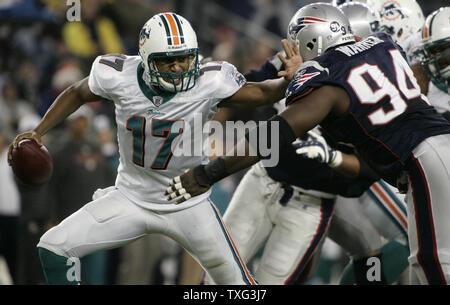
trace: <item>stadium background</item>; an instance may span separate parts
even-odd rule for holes
[[[118,160],[112,105],[104,102],[93,103],[56,128],[44,140],[54,159],[56,175],[48,185],[32,188],[13,181],[7,170],[5,155],[9,143],[17,133],[33,128],[58,94],[71,84],[88,75],[91,63],[97,55],[111,53],[138,54],[138,33],[145,21],[155,14],[166,11],[173,11],[187,18],[196,29],[201,55],[231,62],[243,73],[256,68],[280,49],[280,41],[285,35],[288,22],[295,11],[303,5],[317,1],[295,0],[209,0],[87,0],[81,1],[81,22],[68,22],[66,13],[75,1],[55,0],[1,0],[0,6],[0,284],[43,284],[43,279],[35,246],[42,233],[88,202],[93,190],[113,184]],[[156,235],[141,240],[124,248],[101,252],[83,259],[83,279],[85,284],[193,284],[186,275],[183,263],[186,258],[180,247],[164,237]],[[348,259],[342,249],[327,240],[318,274],[309,284],[335,284],[341,270]],[[215,186],[213,198],[223,212],[243,173],[238,173]],[[259,109],[251,112],[221,111],[215,118],[220,121],[262,119],[270,113],[271,109]],[[425,15],[446,4],[444,0],[419,1]]]

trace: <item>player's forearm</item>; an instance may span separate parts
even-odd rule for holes
[[[194,170],[196,180],[199,185],[206,186],[210,186],[224,178],[250,166],[259,161],[259,157],[253,153],[246,139],[242,139],[237,145],[235,145],[231,151],[227,151],[227,156],[223,157],[218,157],[206,165],[199,165]],[[245,150],[243,156],[241,152],[241,145],[245,145]]]
[[[285,93],[288,86],[289,82],[282,78],[278,78],[280,79],[267,80],[259,83],[261,91],[261,100],[260,100],[262,105],[269,105],[279,101],[285,97]]]
[[[259,124],[258,127],[251,130],[246,134],[245,138],[240,140],[232,149],[225,154],[228,156],[218,158],[205,166],[201,165],[202,169],[197,171],[197,177],[202,176],[197,182],[201,185],[211,185],[225,177],[235,173],[243,169],[247,168],[256,163],[261,159],[266,159],[271,162],[277,162],[282,151],[287,149],[295,139],[294,133],[286,121],[279,116],[275,116],[266,122]],[[266,131],[274,129],[279,133],[275,135],[271,132]],[[265,133],[266,138],[265,140],[260,137]],[[268,149],[267,143],[270,143],[270,149]]]
[[[381,177],[358,155],[342,153],[342,163],[338,166],[333,168],[342,174],[350,178],[357,179],[364,179],[374,181],[379,180]]]
[[[268,80],[261,82],[247,82],[244,87],[232,96],[222,101],[219,105],[219,107],[237,108],[245,109],[253,108],[272,104],[284,98],[287,87],[289,82],[281,78],[280,79]]]
[[[358,159],[355,155],[350,154],[342,153],[342,163],[338,166],[333,168],[342,174],[350,178],[356,178],[359,176],[360,172],[360,163]]]
[[[54,127],[61,122],[68,116],[76,110],[82,105],[87,102],[95,100],[91,95],[84,94],[82,90],[86,90],[85,86],[87,86],[87,80],[83,80],[69,87],[60,94],[55,100],[44,116],[40,123],[34,130],[37,133],[41,136],[45,134]]]
[[[227,152],[228,156],[222,157],[225,162],[226,173],[229,175],[233,174],[254,164],[258,162],[260,159],[253,150],[252,151],[247,140],[243,139],[240,143],[234,147],[232,152]],[[245,145],[245,155],[243,156],[239,155],[239,145]]]

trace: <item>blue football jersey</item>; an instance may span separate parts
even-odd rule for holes
[[[271,178],[277,181],[300,187],[304,189],[325,192],[325,193],[336,194],[346,197],[358,197],[375,181],[363,178],[353,179],[345,176],[326,165],[313,160],[302,157],[296,154],[295,149],[292,147],[283,151],[278,164],[274,167],[266,167],[266,171]],[[283,70],[283,64],[279,67],[273,66],[274,59],[270,58],[260,67],[245,74],[246,80],[255,82],[278,78],[278,69]]]
[[[303,64],[290,84],[286,93],[286,104],[292,104],[318,87],[325,85],[339,86],[347,92],[350,98],[350,105],[345,114],[338,118],[327,118],[320,124],[327,134],[331,135],[335,140],[353,144],[361,156],[387,181],[394,185],[413,149],[426,138],[438,134],[450,133],[450,125],[428,102],[425,96],[420,93],[420,89],[400,47],[386,33],[378,33],[354,44],[341,46],[327,52],[313,60]]]

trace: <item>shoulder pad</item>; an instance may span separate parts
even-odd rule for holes
[[[301,66],[290,83],[286,92],[286,103],[287,105],[293,102],[293,100],[300,97],[305,95],[310,92],[312,88],[317,87],[322,85],[322,81],[329,76],[329,69],[320,65],[317,61],[307,61]]]

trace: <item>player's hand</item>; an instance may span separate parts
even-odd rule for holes
[[[38,145],[41,146],[43,145],[42,141],[41,136],[33,130],[32,131],[28,131],[20,134],[16,136],[16,137],[9,147],[8,154],[8,163],[11,167],[12,161],[12,150],[18,147],[19,142],[25,139],[31,139],[35,140]]]
[[[298,139],[292,144],[295,149],[297,154],[303,157],[316,160],[318,162],[327,164],[333,168],[339,166],[342,162],[342,154],[341,152],[330,147],[324,138],[320,135],[314,132],[310,131],[308,133],[309,137],[307,141],[302,141]]]
[[[286,55],[284,57],[282,53],[277,54],[278,57],[285,66],[285,70],[279,71],[278,74],[279,77],[283,77],[287,81],[291,81],[296,73],[303,62],[303,60],[299,52],[299,49],[295,41],[294,41],[292,45],[289,43],[287,39],[283,39],[281,42]]]
[[[168,196],[167,199],[169,201],[177,198],[181,196],[174,204],[179,204],[195,196],[197,196],[206,192],[210,189],[210,186],[202,186],[198,184],[195,178],[194,173],[194,169],[192,168],[180,176],[173,178],[165,192],[164,195]]]

